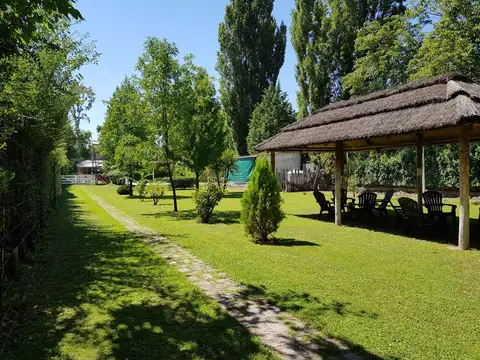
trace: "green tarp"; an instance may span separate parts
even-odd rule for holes
[[[243,184],[248,183],[250,177],[253,170],[255,166],[255,162],[256,156],[245,156],[237,159],[236,165],[236,170],[229,173],[228,177],[228,181],[233,184]]]

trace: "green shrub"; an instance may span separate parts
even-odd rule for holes
[[[117,193],[120,195],[129,195],[130,193],[129,189],[129,185],[123,184],[124,185],[120,185],[117,189]]]
[[[270,234],[276,232],[280,223],[285,216],[281,208],[282,202],[279,183],[266,158],[261,159],[257,159],[256,165],[249,181],[247,190],[245,191],[241,200],[242,209],[241,210],[241,219],[245,226],[245,231],[247,235],[252,237],[254,242],[261,243],[266,243]]]
[[[151,197],[155,206],[157,204],[160,198],[164,195],[165,191],[165,186],[161,183],[157,181],[158,182],[152,182],[147,184],[145,188],[145,193]]]
[[[135,187],[139,195],[142,199],[145,197],[146,193],[147,180],[145,179],[143,179],[139,181],[136,187]]]
[[[223,196],[223,192],[220,187],[212,182],[209,182],[206,186],[195,192],[193,196],[193,200],[195,204],[196,209],[202,223],[210,223],[213,211],[215,207],[219,203]]]

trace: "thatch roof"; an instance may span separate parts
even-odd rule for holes
[[[426,133],[426,143],[447,142],[457,139],[455,131],[447,131],[464,123],[480,121],[480,86],[460,75],[453,74],[440,76],[413,82],[397,88],[393,88],[348,100],[330,104],[308,117],[287,126],[278,134],[255,147],[259,151],[275,150],[282,151],[329,151],[333,149],[336,142],[343,141],[348,150],[365,150],[369,148],[410,145],[415,142],[415,134]],[[477,133],[480,139],[480,128]]]

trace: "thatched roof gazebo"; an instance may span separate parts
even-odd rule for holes
[[[256,151],[271,151],[272,167],[275,161],[275,151],[321,152],[332,151],[336,152],[335,221],[337,225],[341,225],[340,193],[344,151],[360,151],[411,146],[417,146],[417,179],[418,201],[421,206],[423,149],[423,145],[459,142],[460,178],[460,221],[458,245],[461,250],[469,248],[469,140],[480,140],[480,86],[463,76],[454,74],[440,76],[410,83],[401,87],[389,89],[349,100],[333,103],[321,109],[312,115],[287,126],[278,134],[258,145]]]

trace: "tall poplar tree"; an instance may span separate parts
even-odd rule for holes
[[[324,1],[312,0],[296,0],[296,9],[292,12],[291,41],[297,57],[297,62],[295,70],[295,74],[299,90],[297,93],[298,117],[302,118],[309,115],[319,108],[329,103],[331,96],[331,74],[333,66],[331,59],[331,53],[328,43],[328,34],[330,26],[330,20],[326,15],[327,7]]]
[[[342,78],[354,70],[355,58],[359,55],[355,53],[355,42],[358,32],[363,26],[366,21],[381,20],[396,14],[403,14],[405,10],[402,0],[296,0],[296,6],[292,13],[292,21],[291,34],[292,44],[297,56],[296,75],[297,82],[300,88],[298,96],[299,117],[305,117],[333,100],[349,98],[350,94],[342,88]]]
[[[221,76],[220,83],[221,100],[233,131],[238,152],[242,155],[247,154],[247,138],[250,118],[255,107],[261,100],[263,92],[269,85],[276,83],[280,69],[284,62],[286,39],[286,26],[282,23],[278,26],[272,14],[274,0],[232,0],[226,8],[224,22],[219,25],[219,39],[220,49],[218,53],[217,69]]]

